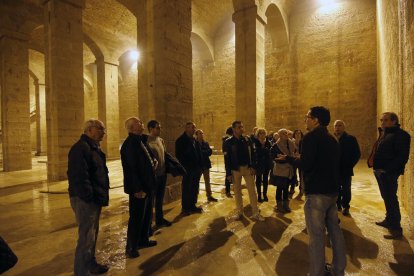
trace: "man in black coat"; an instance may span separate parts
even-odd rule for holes
[[[187,122],[186,124],[184,133],[175,141],[175,150],[176,156],[179,161],[184,167],[187,173],[187,174],[183,176],[182,185],[182,214],[187,215],[194,213],[202,213],[202,208],[196,206],[199,190],[199,184],[202,172],[202,166],[203,168],[201,149],[199,145],[193,137],[196,130],[196,125],[192,122]]]
[[[302,152],[300,158],[300,164],[303,171],[304,185],[304,189],[306,198],[304,208],[306,225],[309,239],[310,275],[324,275],[325,265],[325,233],[327,228],[333,252],[333,263],[332,265],[335,275],[344,275],[346,263],[344,239],[343,235],[338,223],[337,207],[336,204],[338,192],[340,150],[338,142],[328,131],[327,127],[330,121],[330,114],[329,110],[321,106],[315,106],[310,109],[305,118],[306,125],[309,132],[303,137],[302,148]]]
[[[89,273],[100,274],[108,271],[108,267],[97,263],[95,256],[96,243],[99,230],[99,219],[102,207],[108,205],[109,201],[109,184],[108,169],[106,165],[106,156],[101,150],[99,143],[103,138],[105,134],[105,126],[100,120],[90,119],[84,123],[84,131],[79,140],[71,147],[68,157],[68,175],[70,203],[75,215],[78,226],[78,238],[75,256],[74,267],[74,275],[89,275]]]
[[[397,194],[398,186],[398,177],[404,173],[405,165],[409,159],[410,143],[411,137],[407,132],[400,128],[398,116],[392,112],[384,112],[380,118],[382,131],[380,136],[375,144],[369,160],[369,165],[373,164],[374,174],[378,183],[381,195],[384,201],[386,210],[386,216],[384,220],[375,224],[389,229],[390,234],[383,237],[387,239],[398,239],[402,238],[401,218]]]
[[[344,208],[342,213],[346,216],[350,215],[349,211],[351,198],[351,185],[353,173],[353,168],[357,163],[361,155],[359,147],[357,140],[354,136],[348,134],[345,130],[345,125],[344,121],[340,120],[336,120],[334,124],[334,134],[339,142],[340,148],[339,187],[339,191],[337,203],[338,210],[340,211]]]
[[[126,128],[129,133],[121,148],[121,156],[124,178],[124,189],[125,193],[129,194],[129,218],[127,234],[126,255],[130,258],[135,258],[139,256],[138,248],[150,247],[157,245],[156,241],[149,240],[149,236],[151,225],[153,196],[156,184],[155,170],[157,166],[157,162],[152,153],[147,143],[147,136],[143,134],[144,127],[142,121],[135,117],[131,117],[124,122]]]

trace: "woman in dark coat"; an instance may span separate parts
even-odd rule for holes
[[[264,128],[258,128],[256,131],[256,135],[257,139],[255,141],[255,145],[257,160],[256,183],[257,192],[258,196],[258,202],[268,201],[267,193],[268,187],[269,172],[271,167],[270,152],[271,145],[266,136],[268,134]],[[263,198],[261,188],[263,183]]]

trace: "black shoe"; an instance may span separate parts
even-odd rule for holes
[[[218,200],[212,196],[208,196],[210,197],[207,197],[207,200],[210,202],[217,202]]]
[[[138,243],[138,247],[139,249],[144,248],[152,247],[157,245],[157,241],[153,240],[149,240],[146,242],[140,242]]]
[[[233,197],[230,192],[227,192],[226,195],[227,198],[232,198]]]
[[[268,197],[265,195],[263,198],[264,203],[265,202],[268,202]]]
[[[194,207],[189,211],[192,213],[202,213],[203,211],[204,210],[200,207]]]
[[[171,222],[163,218],[163,219],[157,222],[156,221],[156,225],[158,228],[165,227],[169,227],[173,224]]]
[[[136,250],[126,250],[125,256],[126,254],[127,258],[133,259],[138,257],[140,256],[138,251]]]
[[[343,212],[341,213],[345,216],[350,216],[349,208],[344,208]]]
[[[390,228],[390,226],[388,222],[386,222],[388,221],[384,219],[384,220],[379,222],[375,222],[376,225],[386,228]]]
[[[397,230],[393,229],[389,229],[390,234],[386,235],[384,235],[384,238],[387,239],[398,240],[402,238],[403,237],[402,230],[398,229]]]
[[[89,272],[93,274],[101,274],[106,273],[109,269],[109,267],[105,265],[99,264],[98,263],[93,266],[93,267],[89,269]]]
[[[258,202],[262,203],[263,201],[264,200],[260,197],[258,197]]]

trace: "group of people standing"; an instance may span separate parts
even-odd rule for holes
[[[315,105],[304,117],[308,132],[304,135],[299,129],[293,132],[282,128],[276,133],[269,136],[264,128],[257,128],[251,137],[244,135],[244,127],[242,121],[234,121],[223,139],[223,151],[225,163],[225,188],[227,197],[232,197],[229,186],[233,184],[238,220],[244,216],[241,180],[245,180],[251,207],[253,220],[264,221],[257,203],[268,201],[267,190],[269,182],[276,185],[276,212],[290,212],[289,199],[296,184],[300,183],[299,200],[304,193],[306,197],[304,209],[307,232],[309,236],[310,275],[323,275],[327,269],[325,262],[325,234],[327,230],[333,250],[333,265],[328,267],[334,275],[344,275],[346,263],[344,241],[338,218],[337,211],[349,216],[353,168],[360,158],[359,146],[355,137],[345,132],[345,123],[338,119],[334,124],[334,136],[327,129],[331,119],[329,109]],[[172,223],[164,218],[162,209],[168,173],[182,176],[182,215],[188,215],[202,212],[202,208],[197,206],[200,177],[204,176],[208,201],[218,201],[212,196],[209,171],[211,164],[209,157],[213,152],[204,138],[204,133],[192,122],[186,123],[184,132],[175,142],[176,158],[167,152],[164,141],[160,136],[162,124],[152,119],[147,125],[149,135],[144,134],[143,122],[134,116],[125,121],[125,126],[129,133],[121,148],[121,156],[124,178],[124,190],[129,196],[129,217],[127,234],[126,255],[129,259],[139,257],[138,249],[155,246],[158,242],[150,240],[153,209],[155,204],[155,224],[159,227],[169,227]],[[100,274],[108,271],[108,266],[96,262],[95,251],[101,208],[109,203],[109,181],[105,155],[99,145],[105,134],[105,126],[101,121],[92,119],[85,123],[84,132],[77,143],[73,145],[69,153],[68,173],[70,202],[78,225],[78,239],[75,256],[74,271],[76,275]],[[397,195],[397,180],[408,160],[410,135],[399,127],[396,113],[387,112],[382,115],[380,136],[373,148],[368,164],[374,170],[386,208],[386,218],[376,224],[390,229],[390,235],[384,235],[388,240],[402,237],[401,218]]]

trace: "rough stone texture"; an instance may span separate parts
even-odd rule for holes
[[[106,127],[106,134],[104,139],[101,143],[103,150],[109,159],[113,158],[117,158],[120,156],[119,122],[118,88],[118,65],[106,62],[103,60],[97,60],[97,76],[98,86],[97,84],[98,92],[98,118],[103,121]]]
[[[411,135],[411,144],[410,159],[406,167],[405,174],[400,177],[399,184],[400,184],[399,191],[402,205],[404,206],[412,221],[414,221],[414,204],[412,197],[414,190],[414,178],[412,173],[414,169],[414,163],[412,159],[414,155],[414,145],[413,141],[414,133],[414,119],[412,115],[412,108],[414,104],[414,74],[413,70],[414,64],[414,2],[407,0],[392,1],[382,0],[377,0],[378,48],[378,54],[381,58],[378,62],[378,103],[378,114],[387,111],[394,111],[399,115],[402,128],[408,131]]]
[[[45,64],[46,86],[46,104],[47,126],[48,181],[67,179],[67,157],[70,147],[78,140],[81,133],[84,119],[83,69],[83,57],[82,53],[83,45],[82,18],[82,8],[85,1],[77,1],[79,6],[73,5],[63,1],[56,0],[52,0],[45,3],[45,30],[46,60]]]
[[[242,120],[246,129],[249,130],[256,126],[262,126],[265,124],[264,117],[264,92],[265,66],[264,27],[265,22],[257,15],[257,6],[236,11],[233,16],[233,21],[235,22],[236,76],[236,115],[237,119]]]
[[[2,126],[3,138],[2,136],[3,167],[4,171],[13,171],[18,170],[31,169],[32,165],[31,161],[30,128],[30,114],[29,79],[29,69],[28,44],[27,40],[21,40],[21,38],[16,38],[0,35],[0,67]]]
[[[272,43],[272,37],[274,30],[267,28],[266,39],[266,128],[270,130],[276,130],[282,127],[293,129],[305,129],[303,117],[312,105],[324,105],[331,109],[332,120],[343,119],[347,124],[347,131],[357,137],[360,145],[363,157],[367,156],[375,139],[376,111],[376,45],[375,4],[373,0],[368,1],[344,1],[324,7],[310,6],[302,2],[297,4],[290,15],[290,32],[289,45]]]
[[[224,134],[227,128],[235,118],[235,54],[234,23],[229,19],[219,28],[214,40],[214,60],[210,55],[210,59],[205,59],[203,54],[202,47],[196,47],[196,41],[192,38],[193,50],[193,65],[194,121],[200,129],[204,131],[206,139],[215,150],[221,150],[221,138]]]
[[[120,58],[119,73],[119,130],[120,140],[124,141],[128,134],[124,126],[126,119],[132,116],[138,116],[138,80],[137,61],[131,60],[128,52]]]
[[[38,93],[38,82],[37,78],[33,79],[30,75],[29,79],[29,83],[30,103],[29,107],[30,121],[30,132],[31,148],[31,152],[36,151],[37,145],[37,119],[36,100],[36,96]]]
[[[87,120],[93,118],[98,119],[98,103],[97,80],[97,67],[95,63],[91,63],[84,66],[84,119]]]
[[[152,1],[141,1],[137,13],[137,20],[138,48],[141,54],[138,66],[138,104],[139,116],[145,123],[152,119],[156,119],[161,122],[163,129],[162,135],[170,152],[174,151],[176,138],[183,133],[185,123],[193,119],[192,51],[190,38],[191,34],[191,0],[185,0],[179,1],[156,0]],[[180,183],[174,179],[168,182],[167,194],[177,194],[180,188]]]

